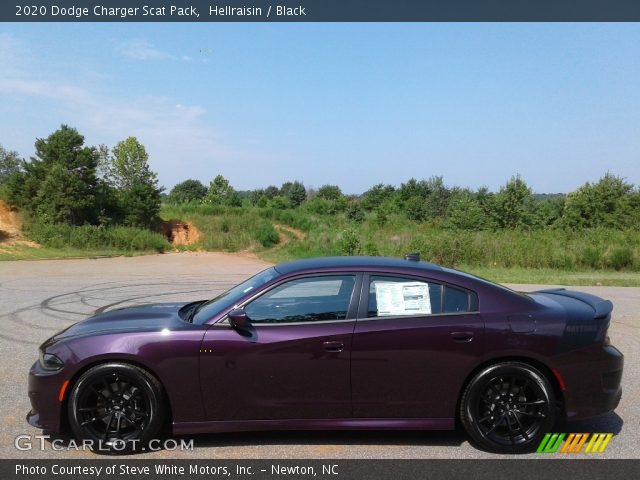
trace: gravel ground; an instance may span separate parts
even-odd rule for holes
[[[265,263],[252,257],[217,253],[177,253],[127,258],[6,262],[0,262],[0,349],[6,366],[0,370],[0,395],[2,430],[0,437],[0,458],[97,458],[94,453],[79,451],[53,451],[49,442],[44,450],[18,451],[13,445],[17,435],[37,435],[42,433],[26,424],[25,416],[30,407],[26,392],[28,368],[37,359],[37,346],[54,333],[106,306],[116,307],[155,302],[186,301],[213,296],[265,267]],[[299,432],[243,433],[196,436],[192,451],[161,451],[143,454],[141,458],[484,458],[495,456],[471,447],[463,432],[386,432]],[[616,434],[603,456],[607,458],[640,458],[636,446],[640,444],[640,407],[632,400],[640,393],[638,389],[640,370],[638,366],[640,312],[640,288],[610,287],[574,287],[612,300],[616,308],[610,334],[613,343],[625,354],[624,391],[621,403],[616,412],[596,419],[568,424],[567,431],[582,432],[612,432]],[[532,290],[544,287],[537,285],[516,285],[517,289]]]

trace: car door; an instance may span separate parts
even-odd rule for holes
[[[465,378],[478,363],[482,354],[484,323],[477,309],[478,302],[475,294],[461,288],[421,278],[395,275],[371,274],[363,278],[362,296],[352,346],[352,389],[354,416],[364,418],[454,418],[459,390]]]
[[[201,386],[208,420],[318,419],[351,417],[350,370],[349,366],[351,345],[361,281],[360,274],[335,274],[308,275],[285,280],[252,298],[242,306],[251,322],[251,328],[245,332],[235,330],[225,321],[212,326],[206,333],[202,346],[201,361]]]

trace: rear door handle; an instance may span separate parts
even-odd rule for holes
[[[341,352],[344,348],[344,343],[341,341],[327,341],[323,342],[324,349],[329,352]]]
[[[463,331],[461,332],[451,332],[450,335],[452,339],[456,342],[463,343],[470,342],[473,340],[474,336],[473,332]]]

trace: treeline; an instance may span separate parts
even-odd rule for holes
[[[46,138],[37,139],[35,143],[35,156],[27,160],[21,159],[16,153],[0,148],[0,194],[10,205],[19,207],[26,217],[25,228],[32,238],[49,246],[102,246],[122,250],[163,249],[167,241],[158,234],[150,234],[149,229],[156,227],[159,221],[162,188],[158,186],[157,174],[149,169],[147,152],[134,136],[120,142],[111,149],[104,145],[96,147],[86,146],[84,137],[73,128],[64,125]],[[111,227],[120,227],[116,230],[105,232]]]
[[[207,187],[197,180],[190,179],[176,185],[165,199],[170,204],[205,204],[232,207],[251,206],[278,210],[297,209],[315,214],[332,215],[343,213],[351,221],[359,223],[367,218],[382,226],[394,215],[401,215],[414,222],[452,229],[471,230],[566,228],[593,228],[638,229],[640,225],[640,190],[620,177],[607,173],[596,183],[588,182],[569,194],[535,194],[520,176],[513,177],[496,192],[490,192],[486,187],[475,190],[447,186],[441,177],[432,177],[426,180],[411,179],[397,187],[381,184],[375,185],[359,196],[346,196],[337,185],[325,185],[316,190],[306,188],[298,181],[284,183],[280,188],[275,186],[242,192],[236,191],[225,178],[219,175]]]

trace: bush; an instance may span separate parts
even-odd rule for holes
[[[262,221],[259,225],[254,234],[255,239],[264,247],[269,247],[274,245],[279,242],[279,235],[271,223],[267,221]]]
[[[101,227],[90,225],[77,226],[77,227],[64,224],[48,224],[36,223],[28,226],[26,232],[31,239],[47,247],[58,248],[70,247],[80,249],[110,249],[122,251],[152,251],[163,252],[169,245],[165,237],[160,234],[148,230],[129,227]]]
[[[615,247],[610,253],[607,258],[607,265],[617,270],[621,270],[624,268],[630,267],[633,263],[633,253],[631,249],[627,247]]]
[[[363,210],[358,203],[351,203],[347,209],[346,214],[347,218],[351,221],[358,223],[362,223],[365,218],[365,214]]]
[[[270,207],[274,209],[282,210],[291,208],[291,204],[288,198],[280,195],[273,197],[273,199],[269,202]]]
[[[357,232],[353,229],[346,229],[341,233],[340,240],[340,247],[342,255],[357,255],[360,253],[361,245],[360,239]]]
[[[581,254],[579,259],[579,263],[583,266],[595,269],[602,268],[602,251],[592,246],[587,246],[589,247],[584,248]]]

